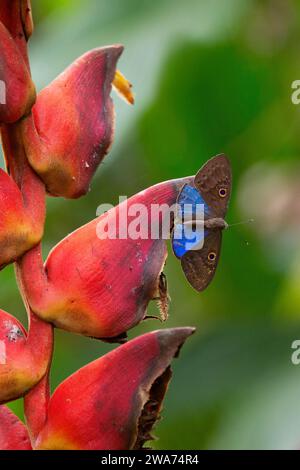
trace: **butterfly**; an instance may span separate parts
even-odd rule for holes
[[[173,251],[176,257],[180,259],[183,271],[190,284],[198,291],[202,291],[209,285],[213,278],[219,261],[222,237],[222,230],[228,227],[224,219],[228,207],[231,191],[232,176],[230,162],[224,154],[220,154],[206,162],[196,175],[192,184],[185,184],[178,195],[173,229],[171,238]]]

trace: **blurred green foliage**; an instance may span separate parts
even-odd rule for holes
[[[115,97],[117,112],[116,140],[111,154],[100,167],[89,194],[77,202],[49,198],[44,254],[65,235],[94,217],[101,202],[118,202],[118,195],[130,195],[159,181],[195,173],[206,160],[217,153],[227,152],[233,164],[234,186],[228,221],[234,222],[250,217],[255,219],[254,224],[234,227],[224,234],[222,259],[213,284],[202,294],[195,293],[185,280],[178,262],[170,253],[166,269],[172,301],[168,326],[195,325],[198,330],[174,365],[174,377],[165,403],[164,418],[158,426],[156,447],[161,449],[226,448],[297,448],[300,442],[300,407],[298,400],[300,385],[300,368],[291,364],[291,343],[300,336],[300,248],[297,242],[300,235],[300,197],[292,194],[292,184],[282,189],[277,179],[266,188],[267,194],[257,201],[257,183],[277,168],[286,168],[300,184],[299,158],[300,152],[300,108],[291,103],[291,83],[299,77],[300,38],[299,30],[300,4],[295,0],[252,1],[248,0],[110,0],[60,1],[32,0],[36,29],[30,44],[33,76],[39,88],[43,87],[77,56],[95,46],[121,41],[126,47],[119,67],[134,84],[137,104],[131,109]],[[52,377],[53,387],[78,368],[112,348],[99,342],[57,331]],[[1,307],[24,320],[24,310],[16,289],[12,266],[1,272]],[[146,322],[130,332],[130,337],[162,326],[153,320]],[[280,212],[279,192],[293,201],[293,213],[289,207]],[[22,415],[22,402],[12,403],[12,408]],[[275,217],[278,222],[274,230],[269,230]],[[265,163],[267,169],[259,171],[259,163]],[[240,203],[245,190],[250,196]],[[266,203],[274,198],[274,208]]]

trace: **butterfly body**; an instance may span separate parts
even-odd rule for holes
[[[181,260],[181,264],[186,277],[192,286],[199,291],[204,290],[210,283],[215,273],[220,254],[222,235],[222,231],[228,227],[224,218],[226,214],[231,192],[231,169],[229,159],[223,154],[212,158],[199,170],[194,179],[193,185],[184,185],[179,194],[177,201],[177,212],[175,216],[172,238],[172,246],[175,256]]]
[[[228,228],[228,224],[226,222],[223,218],[214,217],[204,221],[204,227],[208,229],[220,229],[222,230]]]

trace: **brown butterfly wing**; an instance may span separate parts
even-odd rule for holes
[[[220,154],[209,160],[198,172],[195,177],[194,182],[195,186],[198,190],[210,208],[214,216],[224,218],[226,214],[231,192],[231,184],[232,180],[231,167],[229,160],[224,154]],[[225,195],[223,195],[223,190],[225,190]],[[222,196],[219,195],[221,191]]]
[[[202,291],[207,287],[214,277],[220,254],[222,235],[221,230],[211,230],[207,236],[206,236],[204,245],[202,249],[189,251],[182,256],[181,261],[182,268],[189,283],[198,291]],[[211,253],[215,253],[215,258],[213,261],[209,260],[209,256]]]

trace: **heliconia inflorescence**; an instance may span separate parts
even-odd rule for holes
[[[45,203],[46,195],[75,198],[86,194],[99,164],[108,152],[114,137],[114,111],[111,91],[113,87],[131,105],[134,100],[131,85],[116,66],[123,49],[122,45],[112,45],[91,50],[72,63],[67,69],[37,95],[31,76],[26,44],[33,31],[30,0],[1,0],[0,5],[0,104],[1,137],[7,172],[0,169],[0,268],[15,262],[16,279],[28,316],[27,329],[9,313],[0,309],[0,450],[62,449],[79,450],[118,449],[141,449],[152,437],[151,432],[162,410],[162,402],[171,377],[171,362],[194,329],[189,327],[165,329],[146,334],[127,342],[126,332],[147,317],[147,306],[151,300],[158,300],[162,320],[166,320],[168,313],[168,290],[163,270],[167,254],[165,238],[148,236],[141,239],[118,236],[125,226],[119,226],[115,238],[101,238],[100,232],[112,218],[120,219],[124,210],[130,223],[133,205],[174,204],[181,188],[190,178],[166,181],[142,191],[69,235],[54,247],[43,263],[41,245],[46,214]],[[77,371],[50,393],[49,379],[54,342],[53,327],[108,341],[125,343]],[[4,404],[24,396],[26,426]],[[160,229],[166,220],[159,212],[150,220]],[[148,227],[148,215],[141,219],[141,224]],[[172,219],[166,224],[169,232],[172,227]]]

